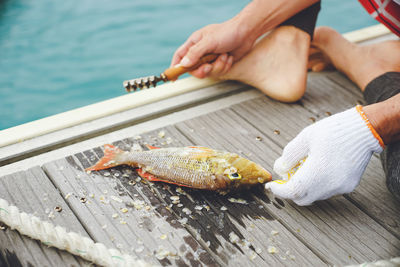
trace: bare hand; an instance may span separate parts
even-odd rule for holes
[[[238,60],[246,54],[252,47],[254,42],[253,38],[249,38],[247,33],[243,29],[243,28],[233,20],[230,20],[220,24],[211,24],[193,33],[182,46],[177,49],[172,59],[171,66],[173,66],[179,63],[183,66],[190,67],[196,64],[201,57],[207,54],[212,53],[221,54],[212,64],[204,64],[200,66],[195,70],[191,72],[192,75],[201,78],[208,76],[216,77],[224,74],[229,71],[234,61]]]

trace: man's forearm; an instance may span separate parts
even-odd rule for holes
[[[396,141],[400,141],[400,93],[394,96],[382,102],[381,102],[366,106],[363,109],[368,119],[374,128],[378,133],[382,139],[385,144],[389,144]]]
[[[250,38],[255,40],[256,39],[266,32],[272,29],[297,13],[311,5],[319,1],[320,0],[280,0],[282,1],[274,0],[253,0],[236,16],[232,20],[238,23],[238,27]]]

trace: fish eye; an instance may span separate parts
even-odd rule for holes
[[[238,173],[233,173],[228,175],[229,179],[233,180],[237,180],[242,178],[240,174]]]

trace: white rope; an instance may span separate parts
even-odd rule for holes
[[[102,266],[131,266],[146,267],[151,265],[142,260],[139,260],[130,255],[122,254],[119,250],[113,249],[108,249],[103,243],[96,243],[91,239],[74,232],[67,232],[65,228],[60,226],[56,226],[50,222],[44,221],[37,217],[20,211],[16,206],[9,205],[7,201],[0,198],[0,220],[5,224],[12,229],[15,229],[22,234],[34,239],[41,241],[44,245],[55,247],[61,250],[65,250],[72,254],[79,256],[84,259]]]
[[[399,267],[400,265],[400,257],[396,257],[388,260],[379,260],[374,262],[359,264],[361,265],[349,265],[345,267]]]

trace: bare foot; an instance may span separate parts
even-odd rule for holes
[[[254,48],[244,57],[233,65],[231,69],[222,76],[212,77],[224,80],[237,80],[253,86],[257,88],[267,95],[280,101],[287,102],[294,102],[300,99],[306,90],[308,50],[310,45],[310,36],[306,33],[292,26],[281,26],[266,36],[256,44]]]
[[[355,44],[348,41],[337,32],[331,28],[327,27],[318,27],[315,31],[312,46],[310,58],[308,67],[315,71],[319,71],[323,69],[331,63],[339,70],[344,73],[364,91],[367,84],[375,78],[387,72],[394,71],[400,71],[400,41],[388,41],[364,46]]]

